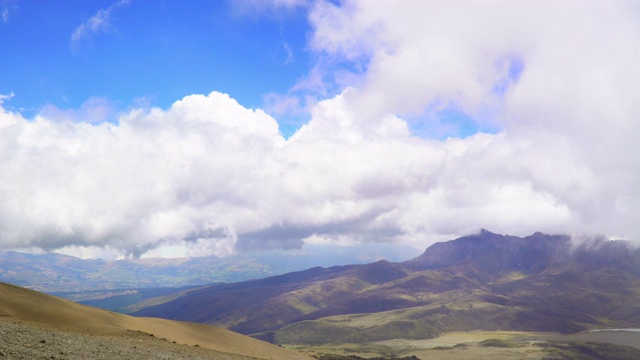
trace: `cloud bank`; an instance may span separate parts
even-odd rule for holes
[[[40,248],[46,250],[77,248],[110,248],[128,255],[158,254],[160,249],[182,247],[187,255],[232,253],[234,249],[297,248],[305,242],[398,242],[422,246],[482,228],[522,236],[535,231],[615,235],[640,241],[640,153],[634,150],[640,131],[640,10],[635,2],[570,1],[557,4],[548,2],[403,2],[401,6],[370,0],[340,3],[316,2],[307,9],[314,30],[309,44],[319,61],[309,74],[340,89],[337,94],[320,101],[311,109],[311,120],[287,140],[280,135],[277,120],[260,110],[247,109],[225,94],[189,95],[166,109],[134,109],[120,116],[117,124],[88,118],[78,122],[77,114],[93,114],[86,109],[65,120],[63,111],[27,119],[6,110],[0,110],[0,243],[3,248]],[[461,119],[448,116],[453,112],[465,115]],[[469,126],[474,130],[465,135],[462,129]]]

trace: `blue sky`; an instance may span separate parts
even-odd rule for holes
[[[285,93],[306,75],[311,62],[305,43],[310,30],[303,10],[298,8],[284,8],[273,11],[227,1],[79,1],[50,2],[28,1],[5,1],[1,3],[8,15],[0,24],[0,53],[11,55],[0,57],[0,67],[4,69],[0,84],[0,94],[15,94],[5,107],[15,109],[30,117],[49,104],[61,109],[78,108],[92,97],[109,100],[115,111],[111,116],[143,102],[149,105],[165,108],[184,96],[197,93],[206,94],[215,90],[229,94],[245,106],[253,108],[264,107],[263,95],[270,93]],[[101,19],[102,23],[92,29],[91,20]]]
[[[495,0],[490,1],[344,0],[145,1],[141,0],[60,1],[0,0],[0,249],[64,252],[88,257],[225,255],[250,249],[299,249],[305,244],[399,243],[421,248],[482,229],[522,236],[536,232],[622,237],[640,241],[640,152],[636,151],[640,127],[640,5],[627,0],[554,2]]]

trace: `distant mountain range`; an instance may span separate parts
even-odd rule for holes
[[[223,258],[213,256],[165,259],[134,259],[118,260],[84,259],[54,253],[44,254],[32,254],[10,251],[0,252],[0,281],[44,292],[53,293],[77,300],[106,297],[110,294],[124,294],[125,290],[138,291],[142,289],[170,288],[242,281],[276,275],[305,269],[311,266],[330,266],[356,263],[360,264],[374,261],[382,258],[392,261],[401,261],[413,257],[417,252],[414,247],[386,244],[373,244],[341,247],[325,245],[307,244],[301,250],[246,252]],[[70,294],[96,292],[95,296],[84,294]],[[163,293],[175,291],[167,289]],[[123,290],[116,293],[110,290]]]
[[[432,245],[422,255],[403,262],[377,261],[369,264],[311,268],[307,270],[256,280],[191,289],[166,297],[151,298],[128,308],[134,315],[159,317],[218,325],[245,334],[280,344],[318,344],[342,342],[356,343],[390,339],[422,339],[435,337],[444,332],[483,330],[543,331],[570,333],[597,328],[619,328],[640,327],[640,252],[627,242],[596,239],[576,244],[569,237],[537,233],[523,238],[496,234],[484,230],[477,234]]]

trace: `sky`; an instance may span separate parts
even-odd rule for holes
[[[0,0],[0,249],[59,252],[85,257],[225,256],[241,251],[268,249],[298,249],[305,244],[337,245],[391,243],[424,247],[484,229],[523,237],[537,231],[583,236],[600,235],[640,242],[640,151],[636,151],[640,128],[640,8],[638,1],[327,1],[323,0],[159,1],[125,0],[69,1]]]

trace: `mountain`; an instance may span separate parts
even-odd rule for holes
[[[416,251],[413,247],[381,244],[338,247],[323,245],[308,244],[298,250],[245,252],[223,258],[211,256],[188,258],[158,259],[127,259],[119,260],[81,259],[71,256],[53,253],[45,254],[30,254],[11,251],[0,252],[0,281],[74,299],[91,299],[86,292],[96,292],[94,299],[103,297],[110,290],[129,290],[135,292],[135,299],[142,300],[148,296],[141,294],[142,289],[179,287],[206,285],[214,283],[242,281],[307,269],[311,264],[321,266],[342,265],[352,263],[362,264],[384,258],[393,261],[405,260],[415,255]]]
[[[482,229],[479,234],[463,237],[453,241],[435,244],[418,257],[404,262],[405,267],[415,270],[424,270],[466,265],[471,264],[486,273],[496,275],[502,271],[519,271],[530,273],[569,261],[571,254],[571,240],[568,236],[554,235],[546,235],[539,232],[524,238],[512,236],[495,234]]]
[[[262,279],[230,284],[209,286],[185,291],[178,296],[139,303],[132,308],[136,316],[154,316],[219,325],[238,332],[276,343],[297,344],[318,344],[334,342],[365,342],[397,338],[412,339],[432,338],[444,332],[483,330],[543,331],[573,333],[589,329],[640,327],[640,252],[627,242],[596,239],[576,244],[567,236],[536,234],[525,237],[498,235],[485,230],[480,233],[432,245],[421,256],[397,264],[383,260],[368,264],[317,268]]]
[[[306,359],[310,358],[291,351],[223,329],[207,325],[172,321],[154,318],[138,318],[81,305],[70,301],[0,282],[0,326],[3,340],[0,344],[0,357],[17,358],[97,358],[101,359],[154,358],[150,353],[155,352],[165,354],[166,358],[210,358],[243,359],[253,358]],[[134,357],[123,356],[127,353]],[[91,345],[100,345],[100,349]]]

